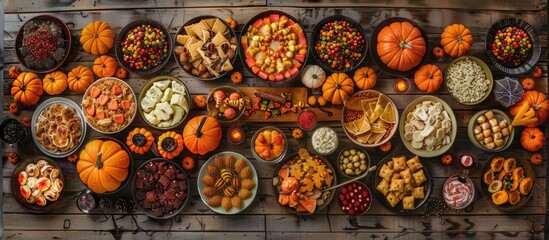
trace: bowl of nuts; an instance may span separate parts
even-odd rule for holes
[[[355,147],[347,147],[340,152],[338,158],[338,169],[342,175],[350,178],[355,177],[361,174],[369,168],[370,162],[370,158],[367,152],[361,148]]]
[[[490,110],[485,110],[477,112],[470,120],[468,126],[468,136],[473,145],[480,149],[492,152],[499,152],[508,148],[511,144],[514,134],[514,128],[510,126],[511,121],[509,117],[502,111],[495,109]]]

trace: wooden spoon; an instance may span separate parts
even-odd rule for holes
[[[361,179],[366,177],[369,173],[374,171],[378,168],[377,167],[375,164],[374,166],[370,167],[366,172],[354,178],[344,182],[331,187],[324,190],[323,191],[323,192],[332,190],[333,189],[343,186],[347,184]]]

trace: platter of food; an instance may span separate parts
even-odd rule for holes
[[[483,168],[482,173],[481,189],[485,199],[497,209],[503,211],[515,211],[526,204],[533,194],[533,187],[535,180],[533,169],[529,163],[518,155],[510,153],[503,153],[492,157],[487,162]]]
[[[335,171],[330,162],[320,155],[315,155],[311,154],[305,149],[300,149],[298,153],[289,154],[275,169],[273,179],[273,189],[274,197],[283,208],[289,212],[301,215],[308,215],[313,214],[325,208],[331,201],[335,193],[335,189],[328,191],[323,191],[326,189],[337,184],[337,180],[335,175]]]
[[[143,87],[139,96],[139,111],[143,119],[152,127],[163,130],[174,128],[183,122],[189,113],[190,105],[190,93],[185,84],[180,80],[171,76],[158,76],[148,81]]]
[[[258,183],[258,176],[254,167],[248,159],[238,153],[226,151],[216,154],[203,164],[198,175],[198,188],[201,199],[209,208],[218,213],[225,214],[236,214],[244,210],[252,204],[257,193]]]
[[[415,211],[421,207],[428,199],[431,193],[433,184],[431,175],[427,168],[424,167],[418,156],[395,155],[387,157],[380,162],[375,175],[372,187],[376,189],[375,194],[379,201],[386,207],[393,212],[404,213]]]
[[[135,117],[137,108],[135,95],[131,87],[125,82],[117,78],[112,77],[108,77],[97,80],[90,85],[83,96],[81,105],[86,121],[90,127],[99,132],[105,134],[111,134],[119,132],[126,128],[132,122]]]
[[[441,99],[434,96],[422,96],[411,102],[406,108],[402,114],[399,125],[399,131],[401,139],[408,150],[421,157],[433,157],[441,155],[450,149],[455,140],[457,132],[457,123],[453,112],[449,105]]]
[[[364,147],[377,147],[389,141],[397,130],[399,118],[397,108],[393,101],[386,95],[376,90],[363,90],[352,95],[347,101],[342,111],[341,122],[347,137],[357,144]]]
[[[174,44],[175,60],[182,69],[189,74],[201,80],[212,80],[220,78],[229,72],[233,70],[238,50],[238,45],[236,35],[229,25],[223,20],[217,17],[211,16],[200,16],[190,20],[181,27],[177,33]]]
[[[78,105],[72,101],[65,98],[55,97],[47,100],[40,104],[34,112],[31,122],[31,131],[34,141],[40,150],[48,156],[60,158],[68,156],[76,151],[82,144],[86,135],[86,124],[84,121],[84,116],[82,111]]]

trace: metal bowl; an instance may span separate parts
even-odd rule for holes
[[[58,97],[54,97],[47,100],[40,104],[34,112],[31,121],[31,127],[30,127],[34,142],[39,149],[45,154],[51,157],[57,158],[61,158],[66,157],[72,154],[78,150],[83,143],[86,135],[87,126],[85,118],[83,113],[80,107],[76,103],[69,99],[65,98]],[[55,103],[59,103],[67,107],[71,107],[75,109],[77,114],[81,121],[82,135],[80,136],[78,144],[68,151],[62,152],[52,152],[46,149],[36,138],[36,133],[35,126],[38,120],[38,118],[44,109]]]
[[[490,94],[492,90],[494,82],[493,76],[491,71],[487,64],[478,58],[477,57],[469,56],[462,56],[452,61],[448,67],[445,72],[445,81],[448,81],[448,69],[453,65],[457,63],[466,59],[469,59],[477,64],[481,67],[484,72],[486,77],[489,82],[488,89],[484,94],[482,98],[474,102],[462,102],[457,99],[453,91],[448,90],[449,93],[455,101],[465,105],[475,105],[479,104],[485,100]],[[461,91],[464,89],[457,89],[457,91]]]
[[[342,175],[348,178],[353,178],[358,176],[366,171],[370,168],[371,164],[371,160],[369,155],[367,151],[359,147],[355,146],[350,146],[346,148],[340,151],[340,152],[337,159],[336,160],[336,166],[341,175]],[[347,151],[352,150],[352,149],[363,152],[366,156],[366,169],[361,172],[360,174],[356,175],[350,175],[346,174],[344,170],[342,169],[341,168],[340,162],[344,156],[344,152]]]

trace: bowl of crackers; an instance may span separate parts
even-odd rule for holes
[[[189,74],[201,80],[214,80],[222,77],[229,72],[233,70],[238,50],[238,45],[236,35],[227,22],[215,16],[200,16],[190,20],[181,27],[176,35],[174,45],[175,60],[182,69]]]
[[[457,130],[457,123],[453,112],[450,106],[440,98],[432,96],[423,96],[416,99],[409,104],[404,111],[400,120],[399,127],[400,137],[406,148],[414,154],[423,157],[434,157],[439,156],[448,151],[455,141]]]
[[[469,139],[473,144],[476,147],[483,150],[493,152],[499,152],[508,148],[511,144],[512,140],[514,137],[514,129],[511,125],[511,119],[503,111],[495,109],[490,110],[483,110],[476,113],[470,120],[468,126],[468,135]]]

